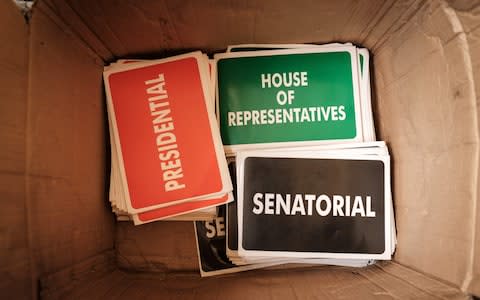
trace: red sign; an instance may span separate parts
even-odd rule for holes
[[[132,212],[139,212],[155,206],[169,205],[180,200],[199,198],[222,191],[223,185],[213,138],[202,77],[208,80],[208,68],[205,68],[206,76],[201,74],[198,54],[147,65],[138,66],[132,69],[110,73],[106,78],[109,99],[114,117],[114,128],[117,132],[117,147],[121,152],[122,177],[128,189]]]
[[[209,200],[191,201],[183,203],[173,205],[137,214],[138,219],[138,223],[143,223],[147,222],[166,218],[195,211],[209,207],[221,205],[229,202],[229,195],[227,194],[220,198],[213,199]]]

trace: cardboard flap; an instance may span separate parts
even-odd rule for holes
[[[105,274],[100,273],[92,275],[88,278],[79,276],[77,280],[83,284],[61,290],[54,290],[43,295],[45,298],[94,299],[135,299],[140,295],[148,299],[174,299],[192,295],[197,299],[293,299],[308,299],[312,298],[331,299],[371,299],[379,297],[395,299],[468,299],[467,295],[452,287],[394,263],[383,266],[372,266],[352,272],[349,268],[335,267],[323,267],[269,270],[250,271],[232,276],[202,278],[188,273],[167,275],[150,273],[134,273],[128,274],[118,271]]]

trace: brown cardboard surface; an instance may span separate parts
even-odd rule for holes
[[[62,1],[60,5],[54,5],[51,0],[44,0],[42,3],[44,11],[48,11],[49,16],[55,16],[57,22],[61,23],[61,27],[70,33],[85,47],[95,55],[104,60],[112,59],[112,53],[99,38],[99,37],[95,35],[88,26],[77,13],[73,10],[68,1]]]
[[[162,50],[183,49],[225,49],[229,44],[248,43],[283,43],[306,42],[351,41],[363,44],[364,40],[374,42],[397,23],[406,10],[415,11],[415,6],[419,1],[378,1],[306,1],[293,6],[290,1],[222,2],[207,4],[189,1],[135,2],[125,2],[119,3],[108,0],[89,2],[48,0],[62,12],[69,16],[72,11],[88,25],[89,30],[78,32],[87,41],[92,32],[115,56],[120,57],[128,55],[158,53]],[[343,17],[339,18],[339,12]]]
[[[40,3],[36,6],[35,17],[31,20],[30,31],[29,74],[26,156],[27,179],[26,184],[27,209],[30,238],[30,249],[33,259],[33,275],[37,277],[52,273],[89,258],[113,247],[113,217],[107,209],[106,196],[106,158],[104,105],[102,99],[102,89],[101,76],[103,67],[97,63],[97,57],[93,56],[70,32],[64,31],[55,17],[48,14],[48,10]]]
[[[44,299],[178,299],[331,299],[468,299],[468,297],[455,288],[432,279],[426,276],[394,263],[387,263],[380,266],[373,266],[363,269],[354,269],[334,267],[297,268],[288,270],[277,270],[249,272],[214,278],[201,278],[196,274],[182,274],[162,275],[151,273],[129,273],[118,271],[102,274],[96,274],[94,279],[83,278],[77,277],[82,284],[69,289],[48,292],[46,289],[43,295]]]
[[[109,282],[103,282],[103,278],[109,278],[110,274],[115,274],[114,253],[111,251],[107,251],[100,254],[70,266],[66,268],[51,274],[42,276],[39,281],[39,294],[41,298],[58,299],[84,299],[78,296],[76,297],[71,296],[67,297],[73,290],[77,295],[81,294],[83,290],[89,290],[93,289],[97,291],[103,291],[103,289],[117,283],[113,281]]]
[[[372,51],[374,51],[380,47],[393,33],[406,24],[411,17],[418,11],[418,9],[424,5],[425,1],[417,0],[405,0],[403,1],[393,1],[387,5],[385,5],[385,9],[379,11],[378,15],[373,16],[372,24],[362,40],[361,44],[367,47]]]
[[[465,50],[466,43],[448,14],[448,8],[440,3],[431,2],[425,5],[399,30],[393,35],[374,53],[377,108],[377,126],[381,137],[389,143],[393,158],[393,183],[398,235],[398,244],[395,259],[399,262],[461,286],[467,279],[471,262],[473,209],[476,201],[476,181],[478,146],[476,106],[471,70],[468,61],[469,57]]]
[[[137,270],[151,272],[169,272],[190,270],[198,270],[198,263],[193,222],[171,221],[164,221],[146,224],[139,226],[135,226],[129,222],[118,222],[116,228],[116,239],[117,263],[120,268],[128,270]]]
[[[28,238],[28,223],[26,222],[25,201],[25,175],[9,174],[2,172],[0,174],[0,203],[3,208],[0,212],[0,262],[0,293],[4,295],[14,295],[19,299],[29,299],[32,294],[32,285],[30,256]]]
[[[470,1],[457,0],[448,2],[455,10],[456,15],[465,33],[468,49],[466,49],[470,55],[471,65],[475,87],[475,93],[478,104],[480,98],[480,25],[480,6],[478,1]],[[474,245],[474,250],[472,254],[473,262],[471,268],[471,277],[464,283],[469,286],[469,291],[477,295],[480,295],[480,205],[477,200],[476,213],[476,219]],[[477,198],[479,193],[477,189]],[[478,114],[478,107],[477,109],[477,116]]]
[[[28,224],[26,216],[25,179],[25,133],[27,109],[28,59],[28,28],[24,22],[23,17],[11,1],[1,1],[0,6],[0,37],[3,41],[0,53],[0,154],[0,204],[1,208],[0,214],[0,295],[15,295],[17,299],[29,299],[32,294],[31,268],[28,238]]]

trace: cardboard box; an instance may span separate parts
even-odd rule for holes
[[[478,102],[480,93],[480,6],[470,1],[455,0],[443,1],[271,1],[202,3],[197,1],[78,1],[38,0],[27,23],[12,1],[0,1],[0,37],[3,41],[0,51],[0,217],[0,293],[10,299],[54,299],[219,298],[238,299],[289,298],[369,299],[377,296],[400,299],[465,299],[470,294],[480,295],[480,205],[478,200],[479,146]],[[218,278],[199,279],[192,223],[160,222],[135,227],[131,224],[115,222],[108,206],[109,145],[102,75],[104,63],[123,57],[150,58],[197,48],[211,52],[223,50],[230,44],[320,42],[354,42],[372,52],[374,110],[379,139],[387,141],[391,150],[394,199],[398,233],[398,247],[393,262],[357,269],[333,267],[287,268],[251,272]]]

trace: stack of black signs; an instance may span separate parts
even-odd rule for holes
[[[242,45],[229,47],[230,54],[221,54],[215,57],[216,97],[217,117],[234,187],[235,200],[219,208],[215,220],[195,222],[201,276],[208,276],[261,268],[290,263],[321,264],[360,267],[372,264],[376,260],[390,260],[395,249],[396,235],[390,181],[390,157],[386,144],[375,139],[370,97],[369,75],[368,51],[358,49],[350,44],[327,45]]]

